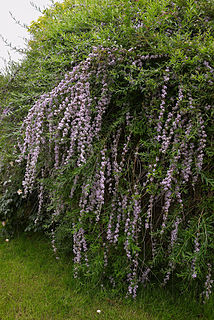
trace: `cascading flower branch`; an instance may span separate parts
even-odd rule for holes
[[[102,118],[110,101],[111,95],[108,90],[108,86],[106,82],[106,65],[101,62],[98,67],[98,70],[94,69],[94,61],[99,58],[99,50],[95,49],[84,62],[81,63],[65,76],[65,79],[61,81],[57,87],[52,90],[49,94],[44,94],[34,105],[30,110],[22,125],[22,129],[25,133],[24,144],[19,143],[21,154],[18,160],[20,163],[24,158],[26,161],[26,170],[23,185],[25,195],[32,191],[36,176],[36,167],[40,155],[46,148],[46,152],[52,152],[54,149],[54,167],[58,169],[67,164],[72,157],[77,158],[76,166],[82,166],[93,150],[92,143],[98,136],[101,129]],[[92,106],[91,88],[90,79],[93,76],[99,76],[99,86],[101,83],[101,91],[100,98],[94,101],[94,105]],[[111,62],[112,56],[110,55],[107,60],[107,65]],[[44,131],[48,128],[48,134]]]
[[[108,269],[114,250],[125,257],[126,265],[124,278],[127,282],[128,295],[135,297],[140,283],[145,283],[156,269],[156,261],[160,256],[160,251],[164,248],[168,248],[164,263],[166,268],[162,283],[166,284],[176,266],[172,256],[179,239],[179,231],[186,222],[185,191],[195,189],[204,162],[207,135],[202,108],[197,105],[191,92],[177,79],[176,91],[174,85],[176,77],[172,68],[166,65],[167,55],[135,55],[133,49],[127,51],[122,49],[95,47],[89,57],[73,68],[58,85],[48,94],[44,94],[32,107],[24,121],[21,129],[24,134],[24,141],[19,143],[21,154],[17,162],[25,161],[26,165],[23,187],[25,197],[34,189],[37,178],[44,174],[61,179],[64,168],[75,171],[69,193],[70,210],[78,208],[72,216],[73,251],[76,277],[78,276],[78,267],[85,263],[89,272],[94,242],[99,241],[99,249],[103,250],[103,275]],[[134,82],[130,79],[153,67],[157,67],[156,61],[162,61],[163,66],[160,70],[160,81],[155,94],[155,100],[148,101],[142,91],[144,79],[140,80],[137,93],[136,109],[132,99],[128,99],[124,109],[119,110],[115,107],[114,74],[123,74],[122,85],[127,88]],[[140,136],[137,130],[139,115],[150,129]],[[53,226],[58,216],[62,218],[63,211],[59,205],[51,219]],[[39,198],[39,216],[43,200],[44,186],[40,183]],[[211,266],[209,266],[209,276],[206,283],[207,291],[211,291]],[[189,271],[193,280],[195,276],[195,260],[194,259]],[[54,252],[56,250],[54,227],[52,233]],[[115,283],[114,274],[111,274],[111,282]],[[126,94],[132,96],[127,89]],[[109,111],[112,117],[109,121]],[[56,190],[53,195],[57,198]],[[58,204],[63,201],[60,197]],[[155,107],[151,104],[156,101]],[[206,62],[204,67],[209,67]],[[139,109],[142,103],[144,107]],[[121,70],[121,60],[123,65]]]

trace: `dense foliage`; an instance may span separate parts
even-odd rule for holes
[[[32,35],[25,58],[20,66],[14,66],[2,77],[0,145],[1,165],[1,184],[0,215],[8,233],[17,228],[36,231],[43,230],[49,233],[52,238],[52,244],[57,260],[62,252],[73,255],[75,277],[91,278],[103,286],[111,283],[114,288],[127,290],[127,294],[135,297],[139,286],[144,285],[149,281],[157,281],[165,286],[174,277],[183,287],[196,286],[201,289],[204,301],[210,296],[212,284],[213,244],[214,225],[213,220],[213,194],[214,188],[213,165],[214,152],[213,148],[214,114],[213,102],[214,52],[213,29],[214,5],[212,1],[170,0],[108,1],[98,0],[82,2],[67,0],[62,4],[56,3],[28,28]]]

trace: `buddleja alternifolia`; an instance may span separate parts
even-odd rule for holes
[[[131,105],[123,118],[105,138],[102,132],[106,113],[112,103],[112,90],[114,83],[110,75],[111,70],[116,70],[125,55],[131,54],[127,61],[140,72],[147,65],[165,57],[160,55],[149,55],[133,58],[133,50],[108,49],[100,47],[94,49],[87,59],[76,66],[65,77],[50,93],[42,95],[30,110],[22,125],[24,141],[19,143],[21,154],[18,162],[26,161],[26,167],[23,186],[25,196],[32,191],[44,159],[49,165],[42,169],[42,175],[49,170],[53,175],[53,171],[59,172],[63,167],[72,163],[72,168],[83,168],[94,154],[94,169],[82,179],[81,173],[74,175],[70,193],[71,201],[75,195],[78,199],[79,214],[73,222],[73,248],[75,268],[75,276],[78,276],[78,265],[84,264],[90,269],[90,261],[88,254],[91,245],[86,236],[90,229],[85,222],[89,216],[90,225],[102,226],[103,268],[107,268],[112,246],[116,248],[122,244],[121,250],[126,257],[128,269],[127,275],[128,295],[135,297],[139,284],[148,281],[153,264],[159,252],[157,248],[164,242],[167,246],[168,266],[162,284],[166,284],[176,266],[170,258],[177,241],[180,227],[185,219],[185,210],[183,200],[183,190],[195,187],[203,162],[207,135],[202,112],[195,103],[191,93],[179,82],[172,96],[171,81],[174,72],[164,63],[159,88],[156,93],[156,106],[144,105],[140,115],[148,120],[146,125],[152,128],[146,138],[150,144],[149,148],[141,143],[144,137],[137,137],[132,128],[135,121],[135,106]],[[59,202],[52,218],[52,223],[63,210],[63,203]],[[39,191],[39,214],[41,214],[44,188],[41,184]],[[144,163],[141,150],[149,155],[150,163]],[[197,277],[194,260],[191,267],[192,278]],[[135,169],[136,160],[139,162],[144,174]],[[56,253],[54,227],[52,231],[53,236],[52,245]],[[145,255],[150,261],[149,265],[145,263]],[[100,227],[94,237],[99,237]],[[209,289],[210,293],[210,276],[208,277]],[[81,188],[76,187],[80,182]],[[210,68],[206,62],[205,67]]]

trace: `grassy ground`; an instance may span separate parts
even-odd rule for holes
[[[0,320],[30,320],[51,319],[62,320],[87,320],[106,319],[123,320],[137,320],[170,319],[174,320],[187,319],[214,319],[211,314],[212,310],[211,302],[205,307],[201,306],[187,298],[173,296],[168,292],[157,290],[144,290],[135,302],[111,299],[106,295],[91,290],[87,292],[78,289],[71,277],[69,273],[70,266],[60,261],[56,261],[50,250],[47,240],[36,237],[30,237],[22,236],[8,242],[0,241]],[[98,314],[97,310],[102,310]]]

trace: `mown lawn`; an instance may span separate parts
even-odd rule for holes
[[[120,299],[116,300],[111,298],[106,294],[100,292],[96,289],[88,291],[80,290],[79,286],[72,280],[69,270],[71,265],[56,260],[53,255],[47,240],[40,237],[21,236],[8,242],[0,239],[0,320],[13,320],[17,319],[24,320],[54,319],[59,320],[84,320],[88,319],[93,320],[99,319],[118,320],[122,319],[127,320],[136,320],[171,319],[175,320],[186,319],[214,319],[212,312],[212,301],[205,307],[201,306],[195,302],[183,297],[175,297],[169,292],[166,294],[159,290],[145,290],[145,292],[141,293],[136,302]],[[102,310],[98,314],[97,310]]]

